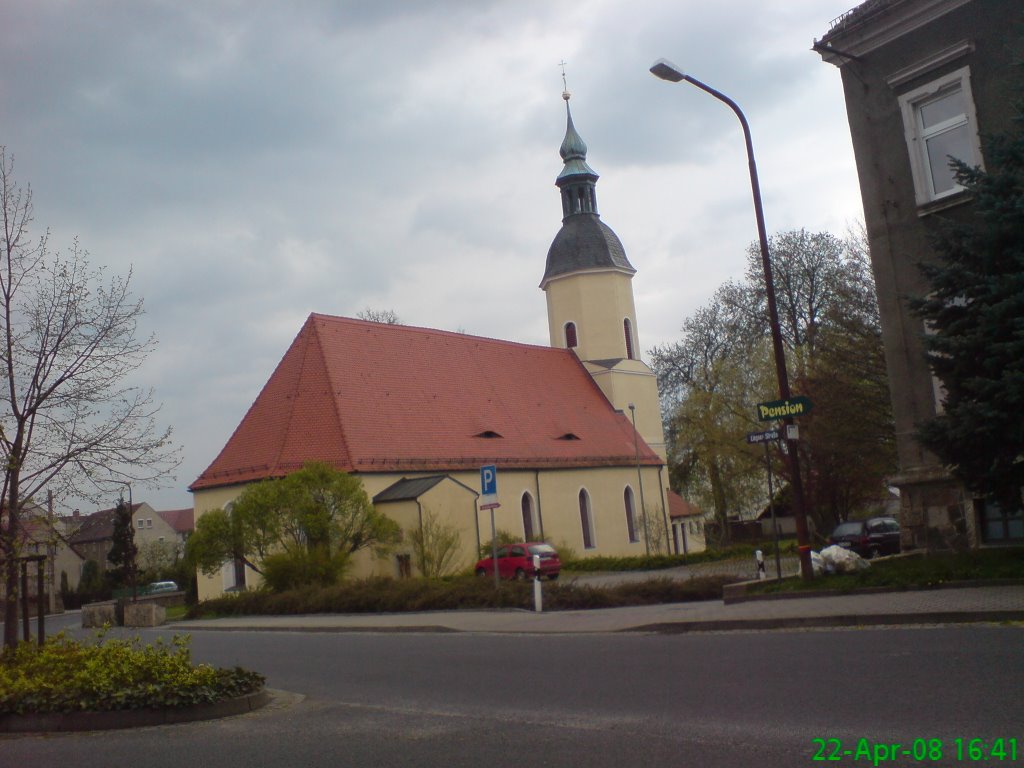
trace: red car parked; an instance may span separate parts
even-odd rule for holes
[[[500,578],[522,580],[534,577],[533,556],[540,555],[540,576],[553,580],[558,578],[560,572],[561,564],[558,554],[554,548],[543,542],[528,542],[500,546],[497,551],[498,561],[498,571]],[[494,576],[494,559],[489,557],[478,561],[474,569],[478,576]]]

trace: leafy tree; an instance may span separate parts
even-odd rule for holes
[[[58,498],[71,495],[96,500],[122,481],[157,484],[179,462],[178,452],[169,445],[170,430],[157,428],[151,391],[126,384],[156,344],[153,338],[137,338],[137,323],[144,306],[129,293],[130,278],[107,277],[102,269],[94,269],[76,240],[67,254],[52,254],[46,232],[37,240],[30,235],[33,211],[31,190],[18,187],[13,177],[13,161],[0,146],[0,213],[3,225],[0,246],[0,456],[4,469],[0,496],[5,513],[0,519],[0,549],[6,592],[3,615],[5,646],[17,643],[18,572],[16,559],[22,510],[28,500],[49,490]]]
[[[821,532],[878,499],[883,490],[883,478],[895,468],[895,446],[879,319],[864,234],[854,233],[842,240],[830,234],[799,230],[776,234],[770,240],[780,319],[792,392],[810,397],[815,409],[799,421],[802,478],[811,518]],[[727,531],[726,515],[755,511],[763,502],[763,449],[746,446],[745,433],[767,427],[755,419],[754,403],[777,398],[759,246],[751,245],[745,279],[721,286],[710,303],[684,322],[682,343],[651,351],[663,394],[667,393],[671,482],[702,506],[714,509],[719,531]],[[787,464],[780,454],[774,465],[785,475]]]
[[[263,563],[263,575],[266,586],[275,591],[284,591],[309,585],[330,586],[339,581],[349,561],[348,555],[343,552],[329,553],[321,547],[311,550],[302,549],[275,553],[267,556]]]
[[[1010,132],[986,140],[987,171],[954,162],[958,182],[975,198],[967,219],[944,224],[933,239],[939,259],[920,266],[933,287],[930,296],[910,303],[932,332],[925,337],[929,363],[944,387],[943,412],[920,426],[919,441],[937,455],[972,492],[995,501],[1006,511],[1021,509],[1024,483],[1024,332],[1024,120],[1020,111]]]
[[[109,588],[99,567],[99,565],[95,560],[89,559],[84,562],[80,579],[77,591],[79,595],[86,599],[92,598],[96,599],[109,596]]]
[[[114,524],[112,536],[112,546],[107,555],[108,562],[115,567],[108,572],[117,583],[134,587],[136,582],[138,549],[134,541],[134,528],[131,508],[123,499],[117,504],[114,515]]]
[[[712,300],[684,322],[682,342],[651,350],[663,400],[670,411],[665,415],[668,437],[670,479],[674,487],[685,489],[687,497],[703,508],[713,510],[721,545],[728,541],[728,516],[752,510],[760,497],[761,477],[758,463],[746,448],[744,433],[757,428],[749,393],[761,390],[761,383],[770,372],[766,346],[750,335],[750,325],[744,316],[748,309],[735,300],[734,294],[743,289],[732,283],[720,287]]]
[[[359,479],[321,463],[312,463],[284,478],[267,480],[248,486],[227,510],[217,509],[202,514],[186,544],[186,555],[191,563],[208,575],[217,572],[225,561],[239,559],[259,574],[265,575],[265,564],[271,555],[321,552],[329,559],[339,557],[346,559],[359,550],[370,549],[380,554],[398,541],[400,530],[397,524],[377,511],[366,494]]]
[[[160,540],[141,542],[137,547],[137,555],[136,559],[138,567],[145,574],[145,578],[150,581],[164,580],[163,576],[174,569],[175,564],[179,559],[180,552],[177,546],[171,542]]]

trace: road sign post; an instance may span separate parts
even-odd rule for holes
[[[778,441],[783,435],[778,428],[764,431],[748,433],[746,439],[748,444],[764,444],[767,470],[769,501],[769,508],[773,531],[777,577],[780,582],[782,578],[781,571],[780,538],[774,504],[774,493],[772,479],[772,468],[769,447],[770,442]]]
[[[494,573],[495,587],[499,587],[500,579],[497,554],[495,511],[500,505],[497,500],[497,470],[496,465],[485,465],[480,468],[481,486],[481,509],[488,509],[490,513],[492,536],[492,565]]]

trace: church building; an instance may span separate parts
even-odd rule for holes
[[[287,475],[316,460],[358,476],[378,510],[400,523],[404,539],[384,558],[359,551],[352,566],[352,576],[413,574],[411,535],[428,515],[460,532],[459,567],[471,567],[481,544],[491,540],[490,510],[480,510],[480,467],[493,463],[498,470],[496,527],[526,541],[544,539],[577,555],[636,555],[670,546],[665,448],[655,374],[642,362],[631,281],[635,272],[619,239],[597,214],[596,174],[586,162],[587,148],[574,127],[566,93],[567,129],[560,151],[565,166],[556,181],[561,194],[563,223],[549,250],[540,286],[546,294],[551,346],[538,346],[425,328],[384,324],[312,313],[216,460],[191,485],[197,522],[204,512],[228,506],[250,482]],[[228,562],[217,577],[200,577],[201,600],[233,587],[256,584],[259,575]]]

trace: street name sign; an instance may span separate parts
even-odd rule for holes
[[[758,444],[766,442],[775,441],[779,439],[781,435],[780,431],[776,429],[773,429],[764,431],[747,433],[746,440],[748,444]]]
[[[769,421],[803,415],[809,412],[812,407],[811,401],[805,396],[796,396],[788,399],[759,403],[757,407],[759,421]]]

